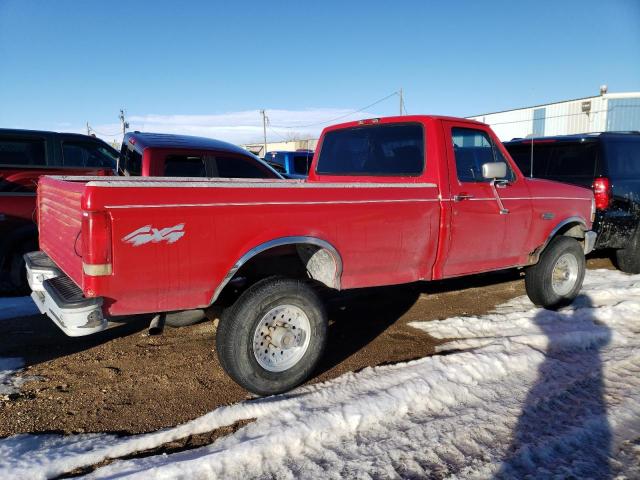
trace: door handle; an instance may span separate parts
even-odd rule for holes
[[[473,198],[473,194],[461,193],[454,196],[453,199],[456,202],[460,202],[460,201]]]

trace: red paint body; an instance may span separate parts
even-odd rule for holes
[[[39,184],[40,246],[89,296],[103,296],[108,314],[116,315],[179,310],[209,306],[215,291],[239,259],[254,248],[270,240],[295,236],[315,237],[331,244],[342,259],[341,289],[422,281],[528,265],[531,253],[544,244],[555,227],[564,220],[576,216],[590,229],[592,194],[588,189],[552,182],[524,178],[488,126],[476,122],[448,117],[406,116],[379,119],[379,123],[417,122],[424,127],[426,166],[421,176],[408,177],[319,175],[314,171],[322,145],[322,137],[307,181],[277,180],[123,179],[43,178]],[[450,130],[454,126],[481,130],[489,134],[517,175],[513,183],[497,190],[508,214],[502,216],[489,183],[460,183],[457,178]],[[110,235],[109,252],[97,233],[91,233],[81,216],[95,213],[108,218]],[[109,257],[113,273],[101,277],[83,274],[83,257],[95,262],[96,255]],[[155,229],[156,240],[137,246],[123,239],[145,225]],[[174,243],[167,242],[169,227],[184,226]],[[473,194],[475,198],[456,202],[453,197],[463,193]],[[323,132],[357,126],[355,122],[330,127]],[[542,219],[552,211],[553,219]]]

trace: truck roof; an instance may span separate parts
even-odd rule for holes
[[[44,131],[40,130],[20,129],[14,129],[0,128],[0,134],[3,135],[30,136],[41,136],[41,137],[54,135],[63,137],[68,138],[72,138],[80,140],[93,140],[97,141],[104,142],[101,138],[93,136],[78,133],[66,132]]]
[[[250,152],[236,145],[226,142],[210,138],[182,135],[142,132],[128,132],[124,137],[123,143],[130,143],[135,145],[136,149],[155,148],[180,148],[202,150],[212,150],[225,151],[231,153],[253,156]]]
[[[337,124],[326,127],[325,131],[352,127],[362,125],[368,125],[376,123],[394,123],[421,122],[426,120],[447,121],[461,122],[478,125],[485,125],[484,123],[469,119],[458,117],[435,115],[405,115],[403,116],[396,116],[376,117]]]

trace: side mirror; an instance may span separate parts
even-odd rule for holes
[[[491,162],[489,163],[484,163],[482,166],[482,174],[483,178],[488,179],[501,179],[507,177],[507,167],[506,163],[502,162]]]

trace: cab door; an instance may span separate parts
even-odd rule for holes
[[[449,174],[449,198],[442,198],[449,203],[450,213],[450,230],[448,252],[444,261],[443,276],[447,277],[491,270],[504,266],[504,255],[503,248],[506,229],[506,214],[502,213],[496,198],[491,181],[482,177],[482,164],[495,161],[493,146],[488,130],[472,124],[467,125],[451,122],[443,122]]]

